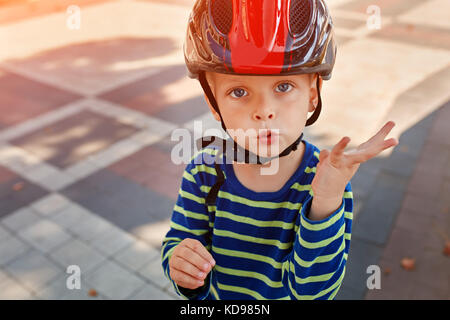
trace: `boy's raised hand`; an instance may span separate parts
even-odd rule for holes
[[[376,156],[384,150],[397,145],[399,140],[392,138],[385,141],[385,138],[396,124],[392,121],[388,121],[375,135],[365,142],[361,144],[355,149],[344,152],[345,148],[350,141],[350,137],[344,137],[335,145],[331,151],[324,149],[319,153],[319,162],[316,169],[316,173],[311,185],[315,197],[321,199],[331,199],[342,198],[346,186],[358,169],[360,164]]]
[[[207,249],[203,246],[201,242],[195,239],[187,238],[179,243],[175,248],[169,261],[170,274],[173,281],[178,285],[184,288],[191,289],[195,289],[204,285],[204,280],[215,264],[215,261]]]

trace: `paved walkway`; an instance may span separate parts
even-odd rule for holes
[[[131,1],[79,0],[81,29],[70,30],[71,13],[65,13],[70,1],[19,1],[0,1],[0,104],[0,299],[177,299],[176,295],[162,273],[159,252],[161,241],[168,228],[184,165],[175,165],[169,160],[172,147],[171,132],[180,126],[192,130],[194,121],[201,120],[204,128],[219,127],[208,112],[199,84],[186,77],[182,49],[187,19],[193,0],[151,0]],[[323,94],[324,109],[316,125],[305,130],[305,138],[320,148],[330,148],[344,135],[351,136],[353,145],[363,142],[390,119],[397,123],[393,133],[401,142],[396,149],[362,165],[352,182],[355,196],[355,221],[347,273],[338,299],[417,298],[450,299],[450,258],[441,253],[450,234],[448,195],[450,191],[449,99],[450,67],[450,6],[447,0],[394,0],[377,2],[381,10],[381,29],[369,29],[366,24],[368,7],[375,1],[363,0],[336,0],[329,3],[335,23],[338,43],[338,55],[332,80],[324,83]],[[381,269],[381,289],[367,290],[368,265],[378,265]],[[72,275],[66,272],[69,265],[79,266],[81,273],[81,290],[68,290],[66,281]],[[407,271],[399,266],[404,257],[415,259],[415,270]]]

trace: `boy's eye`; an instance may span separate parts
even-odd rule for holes
[[[236,88],[231,91],[231,93],[230,93],[233,98],[240,98],[247,95],[248,94],[247,91],[241,88]]]
[[[292,85],[288,83],[282,83],[277,86],[275,91],[278,92],[288,92],[292,89]]]

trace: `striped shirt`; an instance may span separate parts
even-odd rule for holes
[[[215,206],[206,207],[205,199],[211,187],[216,181],[216,171],[211,161],[202,161],[204,153],[214,157],[218,150],[213,146],[209,146],[199,151],[192,159],[184,171],[178,198],[173,211],[170,228],[163,241],[161,251],[162,264],[165,275],[172,283],[177,293],[184,298],[196,300],[205,299],[334,299],[343,280],[350,243],[353,208],[353,198],[350,181],[346,186],[342,202],[339,208],[325,219],[318,221],[307,219],[313,195],[311,184],[316,171],[320,149],[304,140],[305,152],[301,163],[296,171],[282,188],[275,192],[255,192],[242,185],[235,175],[232,164],[227,164],[224,158],[220,166],[226,179],[220,189]],[[217,262],[206,279],[204,286],[194,290],[179,287],[171,278],[168,262],[175,246],[186,238],[197,239],[205,246]]]

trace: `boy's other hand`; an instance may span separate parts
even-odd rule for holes
[[[207,249],[203,246],[201,242],[195,239],[186,238],[176,246],[169,261],[170,274],[173,281],[179,286],[189,289],[195,289],[204,285],[204,280],[215,264],[215,261]]]
[[[384,150],[389,148],[394,147],[398,144],[398,140],[394,138],[384,140],[395,125],[394,121],[388,121],[378,132],[368,140],[360,145],[355,149],[344,152],[345,148],[350,141],[350,137],[344,137],[334,146],[331,152],[325,149],[320,152],[316,173],[311,185],[315,197],[323,199],[341,198],[346,186],[358,169],[361,163],[365,162],[375,157]]]

